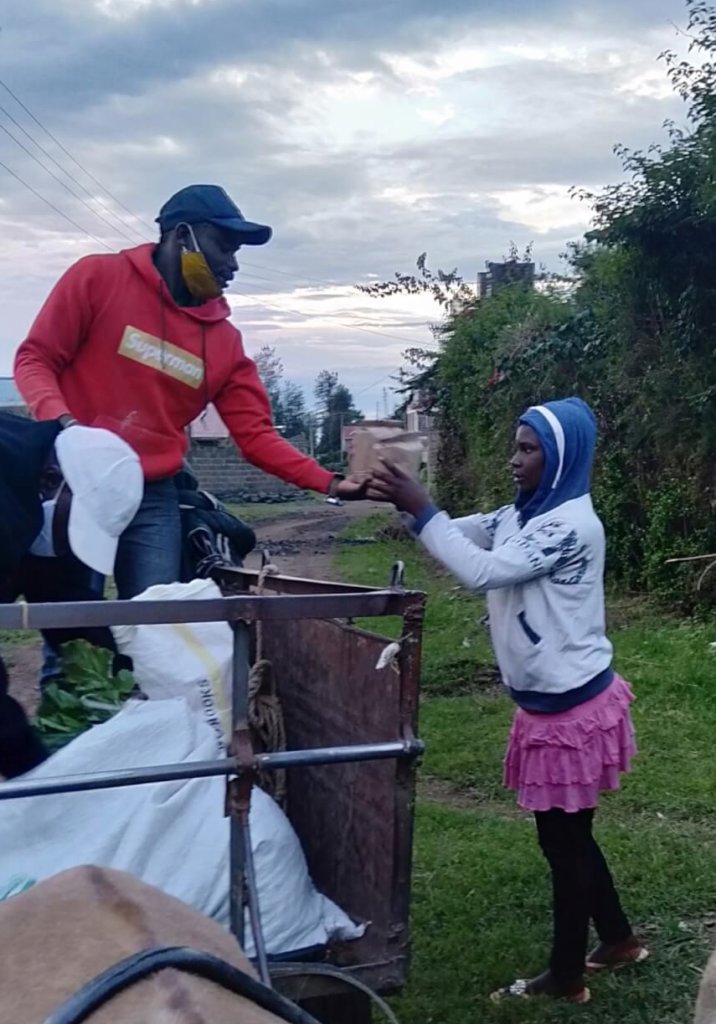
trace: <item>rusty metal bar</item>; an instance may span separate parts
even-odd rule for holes
[[[230,816],[230,913],[231,929],[240,945],[244,946],[244,926],[245,908],[248,907],[257,964],[262,982],[268,987],[272,987],[261,920],[250,827],[250,809],[252,788],[256,778],[255,758],[249,728],[249,670],[250,636],[248,623],[241,621],[232,624],[233,638],[232,683],[232,733],[231,752],[237,765],[238,777],[227,783],[227,809]]]
[[[409,921],[410,912],[414,822],[414,813],[405,813],[405,806],[412,806],[415,790],[415,764],[402,759],[396,766],[394,801],[395,813],[395,825],[394,838],[395,850],[391,913],[395,946],[409,956],[409,944],[400,923]],[[423,623],[426,606],[426,596],[422,595],[407,608],[403,618],[403,640],[399,656],[399,667],[401,679],[400,696],[400,721],[401,735],[406,742],[415,742],[418,722],[422,638]]]
[[[0,786],[0,801],[38,796],[116,788],[189,779],[237,775],[239,771],[234,757],[217,760],[170,764],[152,767],[63,776],[37,781],[31,779],[3,782]],[[276,770],[310,766],[419,757],[424,752],[424,744],[418,740],[330,747],[254,755],[254,765],[257,770]]]
[[[85,626],[106,626],[187,622],[281,620],[304,619],[324,619],[402,615],[410,602],[410,594],[391,590],[321,594],[241,596],[201,600],[165,601],[109,601],[32,604],[0,604],[0,629],[24,629],[39,630]]]
[[[279,575],[266,577],[263,585],[265,589],[293,595],[298,594],[308,595],[317,594],[376,593],[376,588],[371,586],[336,582],[300,577]],[[212,572],[212,577],[222,588],[234,590],[237,588],[244,589],[258,584],[259,571],[240,568],[219,567]]]
[[[257,964],[261,981],[269,988],[274,988],[270,973],[264,936],[260,913],[260,908],[258,896],[258,888],[248,815],[242,825],[240,836],[244,844],[244,865],[243,870],[248,907],[255,952],[254,958]]]

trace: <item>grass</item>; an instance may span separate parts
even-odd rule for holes
[[[37,636],[34,631],[24,630],[0,630],[0,649],[9,645],[19,645],[36,642]]]
[[[410,541],[381,540],[385,519],[353,525],[349,538],[377,536],[375,543],[342,546],[337,558],[342,575],[357,582],[383,583],[395,558],[406,561],[407,584],[429,592],[424,638],[424,683],[420,730],[427,744],[417,809],[412,932],[413,959],[409,985],[394,1005],[401,1020],[456,1024],[471,1022],[559,1022],[688,1024],[692,1019],[699,974],[716,939],[716,756],[716,658],[707,647],[716,637],[716,622],[677,621],[640,601],[611,600],[609,610],[618,668],[633,684],[637,698],[633,710],[641,754],[619,793],[606,796],[598,816],[598,831],[632,920],[652,950],[652,961],[630,973],[593,980],[593,1001],[587,1009],[545,1002],[495,1006],[486,998],[495,987],[544,968],[549,942],[550,921],[548,876],[535,841],[532,819],[516,811],[513,798],[501,787],[501,760],[512,708],[490,674],[493,660],[481,618],[483,601],[464,596]]]
[[[432,563],[420,557],[412,540],[396,540],[356,545],[356,541],[368,541],[380,535],[391,520],[390,515],[377,515],[354,522],[344,533],[342,539],[347,542],[337,556],[337,566],[342,576],[355,582],[381,587],[388,583],[393,562],[400,560],[406,564],[405,582],[406,588],[425,591],[428,596],[424,635],[440,639],[425,645],[423,656],[423,687],[428,693],[454,694],[479,687],[485,676],[484,667],[493,663],[487,629],[480,621],[485,615],[485,601],[467,596],[456,588],[453,580]],[[380,629],[395,634],[400,622],[381,619]]]

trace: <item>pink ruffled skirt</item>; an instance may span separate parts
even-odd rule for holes
[[[621,772],[629,772],[631,759],[637,751],[630,707],[634,698],[630,685],[616,674],[613,682],[598,696],[568,711],[554,714],[534,714],[519,708],[515,713],[504,760],[504,785],[516,792],[519,806],[528,811],[543,811],[556,808],[571,812],[598,807],[600,792],[619,789]]]

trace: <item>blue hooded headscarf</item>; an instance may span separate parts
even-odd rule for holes
[[[520,417],[519,423],[528,426],[536,433],[544,454],[544,466],[539,485],[533,493],[519,493],[515,502],[523,525],[533,517],[547,512],[568,501],[589,493],[597,435],[596,419],[589,405],[580,398],[571,397],[566,399],[531,407]]]

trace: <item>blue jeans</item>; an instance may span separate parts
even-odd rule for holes
[[[120,538],[115,567],[115,578],[119,599],[130,599],[153,585],[179,582],[181,570],[181,526],[178,493],[174,478],[146,482],[143,500],[135,517]]]

